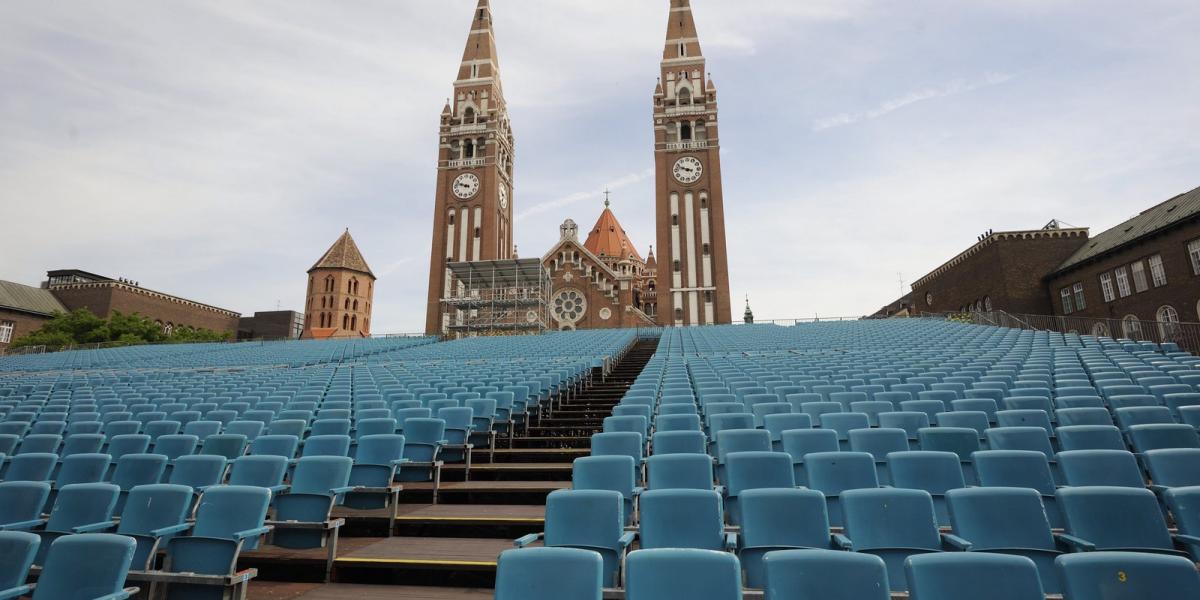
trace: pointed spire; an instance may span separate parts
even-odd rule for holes
[[[449,99],[447,99],[443,110],[441,115],[452,115],[452,109],[451,104]]]
[[[353,270],[368,274],[374,279],[374,275],[369,267],[356,244],[351,236],[348,227],[344,232],[324,254],[309,270],[310,272],[320,268]]]
[[[630,258],[640,262],[644,262],[636,250],[636,246],[629,239],[625,231],[608,205],[606,199],[606,206],[584,242],[584,247],[593,254],[599,257]]]
[[[460,73],[460,79],[468,79],[482,77],[495,77],[499,74],[491,71],[499,69],[498,54],[496,50],[492,14],[488,0],[480,0],[473,14],[471,28],[466,44],[462,60],[463,64]],[[474,74],[470,68],[471,64],[480,65]],[[485,70],[481,64],[490,62],[490,67]]]
[[[703,57],[689,0],[670,0],[670,11],[663,57],[664,60],[692,57]]]
[[[743,318],[745,324],[754,324],[754,316],[750,306],[748,294],[746,296],[746,306]]]

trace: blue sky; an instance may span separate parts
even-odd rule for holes
[[[412,0],[204,2],[133,0],[60,3],[11,0],[0,5],[0,200],[6,223],[0,254],[0,278],[36,284],[48,269],[75,267],[138,280],[142,285],[244,312],[302,307],[306,270],[347,226],[378,276],[374,332],[412,332],[422,327],[435,175],[437,119],[456,73],[475,0]],[[1036,228],[1053,218],[1098,231],[1200,184],[1200,4],[1191,1],[1005,0],[879,2],[863,0],[693,0],[701,42],[719,92],[731,285],[735,298],[748,293],[760,319],[869,314],[987,230]],[[606,185],[619,219],[642,251],[653,242],[651,100],[666,22],[668,0],[493,0],[502,77],[516,135],[516,239],[522,256],[540,255],[557,239],[558,225],[568,216],[588,227],[597,218]]]

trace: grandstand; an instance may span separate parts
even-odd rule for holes
[[[425,337],[134,347],[0,358],[0,596],[304,599],[358,598],[639,599],[831,598],[1200,599],[1200,358],[1167,345],[920,318],[797,324],[566,332],[442,341]]]

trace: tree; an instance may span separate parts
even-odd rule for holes
[[[221,333],[206,329],[200,329],[184,326],[176,327],[168,336],[160,325],[136,312],[127,315],[115,310],[108,320],[98,317],[86,309],[78,309],[69,313],[56,313],[38,330],[14,340],[9,348],[33,346],[44,346],[55,349],[82,344],[93,344],[116,343],[120,345],[132,345],[161,342],[182,343],[228,341],[232,336],[227,332]]]

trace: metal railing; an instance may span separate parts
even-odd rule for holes
[[[1060,332],[1154,343],[1175,343],[1182,349],[1195,353],[1200,351],[1200,323],[1131,319],[1021,314],[1014,314],[999,310],[991,311],[959,313],[921,313],[920,317],[933,318],[944,318],[966,322],[1027,330]]]

